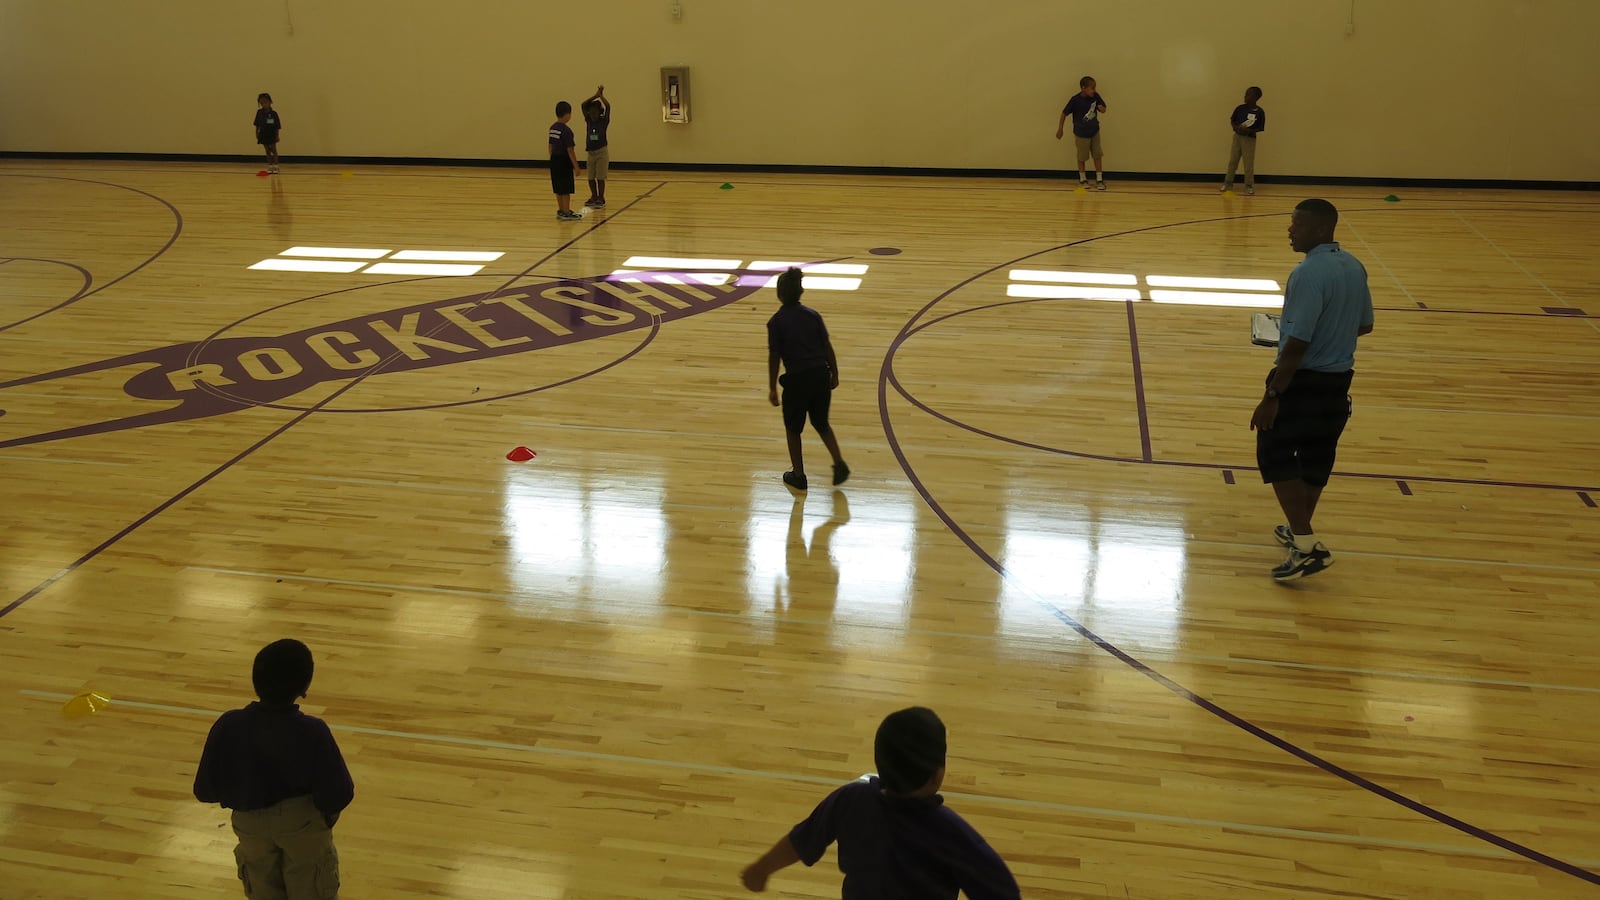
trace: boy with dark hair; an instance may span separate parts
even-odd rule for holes
[[[1244,94],[1244,102],[1235,108],[1230,117],[1230,124],[1234,132],[1226,177],[1221,189],[1224,193],[1232,188],[1239,163],[1243,160],[1245,172],[1245,194],[1254,195],[1254,166],[1256,143],[1256,136],[1265,129],[1265,112],[1258,104],[1263,94],[1261,88],[1251,85]]]
[[[1075,140],[1077,165],[1080,178],[1080,187],[1087,187],[1086,172],[1086,161],[1092,156],[1096,172],[1096,189],[1102,191],[1106,189],[1103,173],[1103,153],[1100,140],[1100,116],[1108,110],[1103,98],[1098,94],[1095,78],[1088,76],[1080,78],[1080,91],[1069,100],[1062,110],[1056,134],[1058,140],[1063,137],[1066,123],[1070,116],[1073,123],[1072,128]]]
[[[338,858],[331,828],[353,798],[353,781],[328,726],[320,719],[302,713],[294,701],[306,695],[315,669],[311,651],[300,641],[286,638],[267,645],[255,656],[252,677],[259,701],[223,714],[211,728],[194,781],[196,799],[233,810],[232,825],[238,841],[234,854],[246,896],[258,900],[337,900],[339,884]]]
[[[601,84],[594,95],[583,102],[580,108],[584,114],[586,125],[586,142],[588,181],[591,197],[584,205],[594,209],[605,208],[605,187],[609,166],[608,130],[611,116],[611,105],[604,95],[604,88]]]
[[[552,187],[558,201],[557,220],[577,220],[583,217],[571,210],[571,198],[575,190],[575,176],[580,168],[575,152],[575,139],[573,131],[567,124],[572,114],[572,108],[569,102],[562,100],[556,105],[555,112],[557,119],[550,127],[548,134],[549,144],[549,165]]]
[[[808,417],[832,456],[834,485],[842,484],[850,474],[829,422],[831,393],[839,384],[837,360],[820,313],[799,303],[803,290],[803,272],[792,266],[775,280],[781,309],[767,322],[769,354],[769,401],[774,406],[782,406],[792,469],[781,476],[784,483],[797,490],[807,490],[808,484],[803,462],[802,433]],[[786,372],[779,380],[780,359]],[[784,387],[781,399],[777,388],[781,382]]]
[[[798,861],[813,866],[835,840],[839,843],[838,866],[845,876],[841,896],[845,900],[953,900],[963,891],[970,900],[1018,900],[1021,892],[1004,861],[964,819],[944,805],[938,792],[945,775],[946,734],[944,725],[931,709],[913,706],[888,715],[877,730],[874,750],[878,772],[834,790],[808,817],[741,873],[743,885],[752,892],[764,892],[770,875]]]

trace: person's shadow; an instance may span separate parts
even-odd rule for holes
[[[839,581],[839,569],[832,552],[831,542],[836,531],[850,520],[848,500],[843,491],[836,490],[831,493],[832,506],[829,518],[814,529],[808,549],[803,532],[805,495],[797,497],[791,510],[786,543],[785,566],[788,584],[786,612],[810,618],[831,619],[837,605]]]
[[[274,175],[271,179],[271,188],[266,220],[280,241],[288,242],[292,240],[293,215],[288,203],[283,179]]]

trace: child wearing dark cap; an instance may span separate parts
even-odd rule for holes
[[[238,841],[234,854],[246,896],[257,900],[336,900],[339,888],[338,856],[332,838],[332,827],[353,798],[353,781],[331,732],[323,720],[300,712],[295,700],[307,695],[315,667],[311,651],[300,640],[284,639],[267,645],[255,656],[252,679],[259,701],[223,714],[210,729],[195,779],[194,794],[203,803],[218,803],[232,811],[232,825]]]
[[[741,874],[744,886],[752,892],[763,892],[770,875],[798,861],[810,866],[818,862],[830,844],[838,842],[838,865],[844,876],[842,900],[901,898],[905,900],[955,900],[960,892],[973,900],[1019,900],[1020,890],[1003,860],[964,819],[944,805],[938,791],[945,775],[946,731],[938,716],[929,708],[913,707],[889,714],[878,728],[875,743],[876,773],[836,789],[804,820]]]

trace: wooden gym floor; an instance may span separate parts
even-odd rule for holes
[[[1028,898],[1591,897],[1600,883],[1600,672],[1600,550],[1600,271],[1593,254],[1600,196],[1504,192],[1264,187],[1256,197],[1220,196],[1213,186],[1113,182],[1104,195],[1053,182],[616,173],[607,210],[560,224],[540,171],[295,167],[272,179],[240,166],[0,162],[0,563],[0,891],[6,898],[209,897],[236,893],[224,812],[189,795],[196,760],[211,718],[250,699],[249,660],[263,642],[296,635],[319,654],[307,709],[333,724],[357,781],[357,799],[337,829],[348,898],[718,898],[738,895],[737,873],[836,784],[871,770],[871,733],[883,713],[917,702],[935,707],[950,726],[948,799],[1010,861]],[[1248,344],[1251,308],[1272,286],[1203,284],[1188,303],[1153,302],[1151,276],[1284,280],[1296,261],[1284,232],[1293,203],[1320,194],[1341,206],[1340,239],[1368,265],[1378,315],[1358,354],[1354,416],[1317,524],[1338,565],[1291,587],[1273,584],[1275,503],[1254,472],[1249,416],[1272,352]],[[833,490],[821,444],[808,434],[809,496],[787,491],[781,421],[765,400],[764,322],[776,305],[759,262],[827,262],[804,299],[826,316],[843,368],[833,421],[855,475]],[[405,251],[501,253],[471,276],[407,275]],[[838,896],[833,856],[774,879],[773,897]],[[1137,301],[1038,297],[1086,275],[1120,275]],[[716,277],[605,281],[632,258],[637,269],[726,273]],[[89,689],[113,698],[95,715],[63,716],[66,699]],[[344,272],[249,268],[314,257]],[[373,251],[366,258],[282,255],[293,247]]]

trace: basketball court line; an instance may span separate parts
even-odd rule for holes
[[[966,277],[933,298],[909,317],[885,353],[879,373],[878,402],[881,424],[898,463],[926,505],[968,549],[999,576],[1080,637],[1177,698],[1327,774],[1456,831],[1591,884],[1600,885],[1600,874],[1517,842],[1392,789],[1340,765],[1237,714],[1209,698],[1190,689],[1100,635],[1050,601],[1014,579],[1007,567],[990,553],[937,501],[899,445],[889,404],[890,388],[916,409],[952,425],[998,440],[1049,451],[1053,449],[990,433],[939,413],[915,397],[898,379],[893,366],[899,349],[918,331],[919,322],[940,303],[979,279],[1047,254],[1101,239],[1213,221],[1198,220],[1191,222],[1156,225],[1068,243],[1006,261]],[[1085,458],[1107,459],[1089,454],[1075,454]]]
[[[173,232],[159,249],[128,271],[97,287],[91,288],[92,276],[87,270],[75,264],[57,260],[36,260],[55,263],[77,269],[85,275],[86,281],[82,288],[71,297],[45,310],[15,321],[0,325],[1,333],[110,288],[140,271],[170,250],[182,234],[184,222],[181,212],[171,203],[159,196],[136,188],[110,182],[56,175],[15,174],[0,168],[0,177],[37,178],[91,184],[133,192],[154,200],[168,209],[174,218]]]
[[[1507,252],[1475,226],[1470,220],[1458,213],[1454,216],[1519,269],[1524,274],[1536,283],[1561,305],[1567,302],[1539,278],[1522,265],[1520,261]]]
[[[1442,844],[1190,817],[959,792],[940,791],[942,797],[964,803],[1028,809],[1066,815],[1230,831],[1301,840],[1479,858],[1508,859],[1510,854],[1478,846]],[[832,788],[848,782],[848,777],[832,778],[806,774],[697,763],[687,761],[634,756],[441,734],[328,723],[331,731],[480,750],[495,750],[584,763],[614,764],[627,767],[664,769],[733,778],[808,784]],[[111,705],[213,721],[224,711],[113,698]],[[70,694],[21,688],[18,694],[36,700],[66,702],[74,697]],[[1600,860],[1577,860],[1578,864],[1600,866]]]
[[[1223,656],[1183,653],[1157,647],[1137,646],[1141,656],[1158,657],[1175,663],[1269,667],[1434,683],[1600,695],[1600,687],[1481,678],[1428,673],[1328,665],[1250,657]],[[387,592],[453,596],[500,602],[516,602],[526,598],[507,593],[477,589],[440,587],[388,582],[363,581],[306,574],[280,573],[191,565],[183,570],[244,578],[378,590]],[[1063,647],[1059,641],[1049,637],[1006,636],[882,624],[869,621],[831,617],[818,618],[785,614],[780,619],[785,623],[830,629],[839,628],[992,643],[1001,640],[1007,645],[1060,653]],[[751,621],[750,612],[727,612],[688,607],[665,607],[640,603],[625,604],[608,600],[609,607],[627,606],[641,615],[676,615],[732,621]],[[1238,544],[1221,544],[1230,547],[1244,547]],[[774,616],[761,621],[779,621]],[[628,627],[633,623],[613,622]],[[636,627],[648,628],[643,622]],[[1218,542],[1199,542],[1214,545]]]
[[[986,430],[944,413],[907,391],[894,379],[897,392],[908,402],[925,413],[950,425],[993,440],[1061,456],[1098,461],[1171,467],[1242,471],[1256,471],[1256,467],[1246,464],[1225,464],[1178,460],[1142,459],[1133,457],[1080,451],[1046,445]],[[1366,472],[1334,471],[1338,477],[1506,488],[1592,492],[1600,491],[1600,487],[1588,485],[1567,485],[1551,483]],[[1029,298],[999,302],[963,309],[940,316],[917,321],[941,300],[934,300],[916,314],[891,345],[891,357],[911,338],[932,327],[958,317],[1001,307],[1027,303],[1076,302],[1059,298]],[[940,296],[944,297],[982,277],[1006,267],[1061,248],[1057,247],[1024,257],[967,279]],[[1174,226],[1158,225],[1135,230],[1147,231]],[[1089,242],[1098,238],[1086,238],[1065,246]]]
[[[359,374],[310,408],[299,413],[150,510],[0,609],[0,618],[8,615],[121,540],[260,449],[359,385],[369,376],[381,372],[386,365],[403,355],[397,351]],[[525,269],[524,273],[534,270],[653,194],[653,188],[622,207],[615,213],[583,230]],[[486,302],[522,278],[521,274],[512,276],[499,288],[483,296],[479,303]],[[661,321],[657,317],[653,322],[647,344],[659,330]],[[181,215],[168,204],[178,218],[181,232]]]

